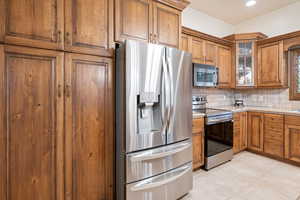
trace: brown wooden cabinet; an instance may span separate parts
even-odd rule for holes
[[[123,42],[127,39],[131,39],[138,40],[146,42],[150,42],[152,38],[149,37],[152,36],[153,22],[152,0],[115,0],[115,41],[119,42]]]
[[[223,46],[218,46],[217,57],[217,66],[219,69],[219,83],[218,87],[223,88],[231,88],[232,86],[232,59],[231,48]]]
[[[153,39],[156,43],[173,47],[178,48],[179,48],[180,44],[181,32],[181,11],[180,11],[176,9],[154,1],[153,6],[153,23],[154,27],[153,32]]]
[[[192,54],[192,59],[194,63],[205,64],[205,41],[201,39],[193,37],[191,39],[191,47],[189,47]]]
[[[59,52],[21,47],[7,46],[3,49],[0,45],[0,156],[0,200],[28,200],[32,199],[55,200],[64,200],[63,154],[64,150],[63,145],[64,138],[63,129],[63,112],[64,108],[63,85],[64,80],[63,71],[63,53]]]
[[[205,64],[210,65],[216,66],[217,64],[217,57],[218,59],[217,50],[217,45],[214,43],[206,41],[205,44]]]
[[[181,11],[165,4],[151,0],[115,0],[115,41],[122,42],[127,39],[132,39],[141,41],[161,44],[173,47],[179,48],[180,44],[181,34]]]
[[[108,200],[112,200],[113,196],[113,156],[114,152],[113,141],[113,110],[112,65],[112,60],[104,58],[98,57],[74,54],[66,54],[65,60],[66,94],[66,116],[65,120],[66,124],[66,165],[65,169],[66,173],[66,200],[79,200],[83,199],[96,200],[103,199]]]
[[[1,0],[0,3],[3,10],[0,17],[0,39],[4,40],[5,43],[9,44],[13,44],[26,46],[43,48],[50,49],[63,49],[64,39],[64,0],[31,1],[5,0]]]
[[[261,151],[262,153],[263,149],[264,134],[263,131],[264,131],[263,124],[263,113],[253,112],[249,112],[248,115],[247,123],[248,137],[248,147],[250,150]]]
[[[264,114],[264,138],[263,142],[264,142],[263,148],[265,153],[278,157],[283,158],[284,156],[284,117],[283,115],[275,114]]]
[[[284,60],[283,41],[278,41],[280,42],[275,42],[262,45],[261,44],[258,48],[258,67],[257,71],[258,75],[258,87],[276,87],[274,88],[281,87],[286,87],[287,85],[287,72],[285,62]]]
[[[181,38],[181,42],[180,49],[184,51],[189,52],[190,51],[189,48],[189,43],[190,39],[189,41],[189,36],[185,34],[182,34]]]
[[[298,116],[291,116],[287,115],[285,118],[285,158],[296,162],[300,163],[300,117]]]
[[[242,151],[246,149],[247,147],[247,113],[245,112],[241,112],[239,113],[235,113],[234,116],[234,124],[233,149],[234,153],[237,153]]]
[[[112,60],[107,58],[75,54],[66,54],[64,63],[64,52],[54,51],[12,46],[0,47],[0,106],[0,163],[0,200],[12,199],[17,200],[42,199],[49,200],[102,199],[113,200],[113,156],[114,152],[113,117],[113,96],[112,79],[113,75]]]
[[[112,50],[111,50],[113,38],[113,0],[93,0],[89,1],[81,0],[74,1],[70,0],[66,0],[65,3],[65,50],[75,52],[97,55],[108,56],[112,56],[113,54]]]
[[[196,118],[198,119],[193,119],[193,128],[192,132],[193,136],[193,168],[194,170],[204,165],[204,118]]]

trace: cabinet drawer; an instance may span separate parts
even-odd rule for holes
[[[286,115],[285,118],[285,124],[289,125],[293,125],[300,126],[300,116],[298,116]]]
[[[192,131],[193,133],[202,132],[204,128],[204,118],[199,118],[197,119],[193,119],[192,126]]]

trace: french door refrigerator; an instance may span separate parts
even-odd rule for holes
[[[192,97],[192,62],[191,54],[176,49],[154,44],[143,43],[136,41],[127,40],[125,43],[120,45],[116,51],[116,95],[116,192],[117,200],[175,200],[187,194],[192,188],[192,108],[191,95]]]

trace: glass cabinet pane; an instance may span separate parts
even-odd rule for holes
[[[250,42],[238,42],[237,45],[237,58],[236,62],[237,70],[236,68],[237,76],[237,86],[253,86],[254,84],[254,79],[253,50],[253,43],[252,41]]]

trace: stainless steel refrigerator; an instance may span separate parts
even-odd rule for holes
[[[116,172],[116,192],[117,200],[175,200],[187,194],[192,188],[192,108],[191,95],[192,97],[192,62],[191,54],[172,48],[159,45],[127,40],[126,42],[118,47],[116,51]]]

